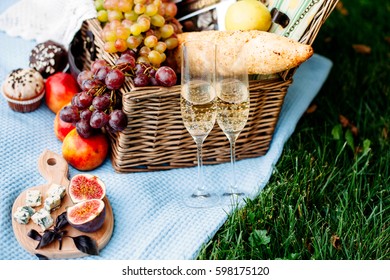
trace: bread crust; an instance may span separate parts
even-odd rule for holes
[[[303,44],[282,36],[273,33],[255,30],[245,31],[218,31],[210,30],[212,31],[188,32],[177,34],[179,45],[173,53],[173,57],[179,67],[181,64],[182,43],[194,40],[201,40],[205,42],[212,42],[218,45],[218,50],[216,59],[219,63],[223,63],[226,68],[231,67],[233,55],[238,49],[242,49],[242,53],[246,55],[246,61],[248,70],[248,74],[273,74],[297,67],[313,55],[313,48],[309,45]],[[192,59],[198,60],[202,60],[200,51],[192,54]]]

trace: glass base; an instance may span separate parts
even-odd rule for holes
[[[199,194],[193,193],[195,194],[189,195],[184,197],[183,201],[186,206],[194,208],[208,208],[215,207],[221,205],[219,204],[220,198],[214,193],[209,193]]]
[[[234,207],[239,206],[245,203],[245,199],[249,196],[245,193],[240,191],[236,191],[232,192],[224,192],[221,198],[221,204],[226,205],[228,205]]]

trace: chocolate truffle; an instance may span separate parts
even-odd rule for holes
[[[63,71],[67,67],[68,63],[68,59],[67,52],[63,46],[53,41],[49,40],[39,44],[34,47],[31,51],[29,61],[30,61],[29,66],[33,68],[39,72],[45,79],[54,73]]]

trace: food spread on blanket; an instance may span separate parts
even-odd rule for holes
[[[113,65],[101,58],[92,61],[90,68],[82,71],[76,77],[64,72],[67,64],[65,57],[66,52],[57,42],[49,41],[39,44],[31,50],[29,69],[26,73],[32,78],[39,74],[40,82],[45,84],[46,105],[55,113],[54,124],[54,134],[62,142],[62,155],[67,162],[75,168],[82,171],[93,170],[102,164],[109,153],[109,143],[106,134],[121,132],[127,125],[130,119],[122,109],[119,91],[126,82],[131,81],[135,87],[171,87],[177,85],[181,59],[181,47],[184,42],[191,40],[200,40],[214,42],[224,48],[224,56],[216,58],[230,65],[229,53],[233,53],[234,49],[241,48],[247,53],[248,74],[275,74],[298,66],[312,56],[313,50],[311,46],[303,44],[286,36],[279,35],[293,18],[291,14],[291,5],[298,2],[292,0],[287,13],[282,12],[283,5],[276,1],[271,1],[273,6],[254,0],[229,1],[229,6],[225,1],[224,30],[217,30],[217,24],[211,28],[198,28],[191,32],[184,31],[189,29],[186,15],[180,14],[184,20],[180,21],[176,18],[179,4],[165,0],[94,0],[97,18],[101,25],[101,37],[104,42],[103,50],[116,58]],[[66,193],[65,187],[54,183],[45,195],[38,189],[27,190],[25,203],[16,209],[12,216],[18,224],[24,225],[32,222],[39,225],[43,232],[57,226],[50,213],[59,207]],[[72,226],[81,231],[97,231],[104,220],[105,207],[103,199],[105,191],[104,183],[97,183],[99,196],[86,199],[75,199],[80,188],[75,187],[80,180],[91,181],[90,177],[85,174],[82,178],[72,179],[68,188],[68,193],[75,204],[67,209],[67,220]],[[20,79],[14,70],[9,76],[3,87],[4,92],[7,85],[14,85],[22,82],[24,88],[34,81]],[[194,52],[191,57],[196,60],[200,54]],[[19,112],[28,112],[33,110],[15,110]],[[41,105],[38,101],[34,111]]]
[[[109,143],[106,136],[107,132],[114,133],[122,131],[128,124],[128,117],[122,110],[119,92],[124,83],[130,80],[135,87],[157,86],[166,87],[177,85],[178,81],[177,76],[180,72],[181,46],[186,40],[195,40],[212,41],[224,48],[225,56],[216,58],[229,65],[231,56],[227,55],[242,47],[248,55],[247,60],[249,74],[272,74],[281,72],[298,66],[312,56],[313,50],[310,46],[271,32],[270,29],[275,29],[275,17],[271,23],[271,8],[281,9],[286,6],[280,5],[278,1],[273,1],[268,5],[256,0],[228,1],[220,1],[204,5],[203,9],[224,4],[224,18],[225,30],[203,30],[195,32],[185,32],[181,21],[176,18],[179,13],[183,19],[183,11],[178,11],[178,7],[185,7],[185,2],[192,6],[186,13],[194,14],[193,8],[201,4],[196,1],[173,2],[166,0],[95,0],[94,2],[101,28],[101,37],[104,42],[103,51],[116,56],[114,65],[101,58],[92,62],[90,69],[84,70],[75,77],[62,71],[67,63],[64,59],[65,50],[57,42],[49,41],[39,44],[31,50],[30,61],[31,68],[41,73],[45,79],[45,96],[46,104],[56,115],[54,119],[54,133],[63,144],[62,152],[64,157],[73,167],[84,171],[93,169],[101,165],[108,154]],[[290,15],[293,6],[297,5],[296,1],[291,1],[288,11]],[[199,53],[192,53],[193,60],[198,59]]]

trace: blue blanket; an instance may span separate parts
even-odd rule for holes
[[[103,180],[107,186],[107,196],[111,203],[115,218],[115,226],[111,240],[98,256],[89,256],[83,259],[166,259],[194,259],[204,243],[210,240],[225,221],[232,209],[226,206],[204,209],[188,208],[182,202],[182,196],[193,191],[196,172],[196,168],[189,168],[141,173],[120,174],[115,172],[108,158],[104,164],[92,172]],[[11,221],[11,209],[14,201],[20,193],[27,188],[45,183],[45,179],[39,174],[37,167],[37,159],[46,148],[61,155],[61,143],[55,136],[53,130],[54,114],[44,104],[36,111],[26,114],[18,113],[11,110],[4,99],[0,98],[0,259],[37,259],[19,245],[13,233]],[[282,154],[284,145],[294,131],[297,123],[325,81],[332,66],[332,62],[321,56],[316,54],[300,67],[294,77],[294,82],[289,88],[269,151],[265,156],[237,161],[237,169],[243,188],[254,197],[263,189],[272,174],[273,168]],[[14,68],[27,67],[29,53],[35,42],[10,37],[0,31],[0,84]],[[225,189],[229,163],[225,163],[214,166],[205,166],[206,184],[213,186],[216,193],[222,193]],[[70,177],[81,172],[70,166]],[[0,11],[4,9],[6,4],[2,1]]]

